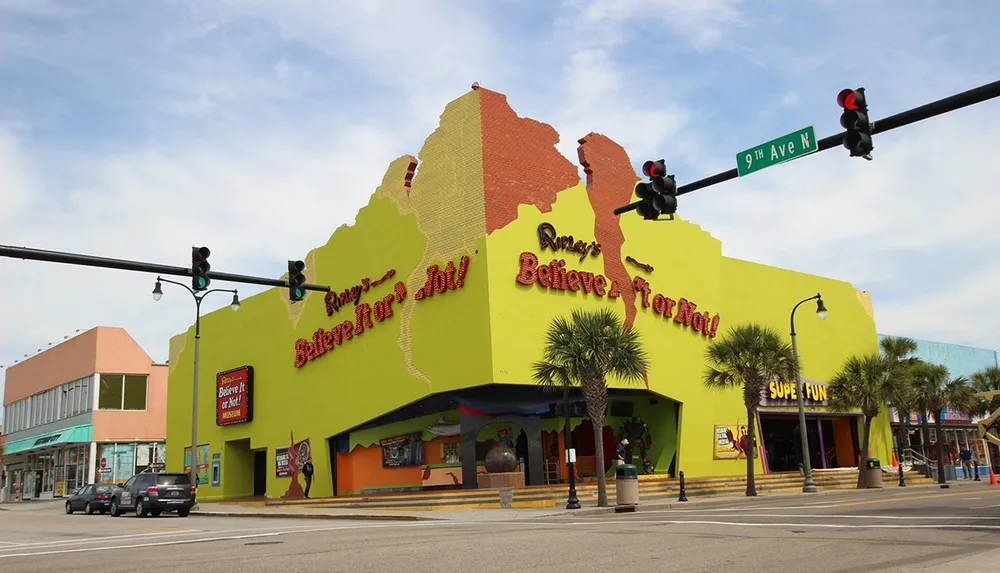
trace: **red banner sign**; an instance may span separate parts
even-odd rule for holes
[[[253,366],[243,366],[238,368],[217,374],[217,425],[221,426],[252,421],[253,415],[252,401],[253,385]]]

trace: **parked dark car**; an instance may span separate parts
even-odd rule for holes
[[[66,513],[71,514],[75,511],[82,511],[88,514],[92,514],[96,511],[102,514],[106,513],[109,508],[111,499],[115,490],[120,488],[116,485],[112,484],[88,484],[73,492],[67,499],[65,506]]]
[[[196,500],[196,488],[193,486],[189,475],[181,473],[140,473],[127,480],[122,488],[114,492],[110,505],[110,514],[116,518],[128,510],[133,510],[138,518],[150,515],[157,517],[163,512],[175,511],[181,517],[187,517]]]

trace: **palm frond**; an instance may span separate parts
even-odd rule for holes
[[[882,405],[904,396],[904,380],[893,375],[893,361],[878,353],[849,357],[841,368],[830,381],[830,393],[829,406],[835,410],[846,410],[859,407],[865,415],[871,417],[878,415]]]
[[[574,309],[569,318],[559,317],[554,319],[546,333],[546,342],[543,352],[543,359],[533,367],[533,378],[542,386],[561,385],[581,385],[583,381],[592,378],[606,385],[606,377],[611,376],[630,383],[641,380],[648,367],[648,359],[638,332],[632,328],[625,328],[622,319],[611,309],[589,311]]]
[[[739,387],[743,389],[744,401],[748,407],[759,405],[760,393],[769,382],[780,379],[787,380],[794,379],[798,372],[790,344],[784,341],[779,333],[774,329],[754,323],[748,323],[733,327],[707,348],[705,357],[708,364],[703,376],[703,383],[712,388]]]
[[[976,372],[972,376],[970,382],[975,393],[995,391],[1000,390],[1000,369],[996,366],[990,366]],[[1000,408],[1000,396],[995,396],[991,398],[976,397],[976,401],[970,413],[978,415],[987,415],[991,414]]]
[[[889,336],[884,338],[880,342],[880,348],[884,356],[889,360],[896,363],[904,362],[908,358],[917,351],[917,345],[914,340],[906,337],[897,337]]]

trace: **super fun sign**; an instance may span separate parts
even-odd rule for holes
[[[252,403],[253,381],[253,366],[244,366],[217,374],[217,425],[226,425],[247,422],[251,421],[253,416]]]
[[[762,405],[782,405],[797,404],[798,394],[795,382],[772,381],[762,392]],[[804,391],[803,402],[811,405],[824,406],[828,404],[829,398],[829,390],[827,385],[821,383],[803,380],[802,386]]]

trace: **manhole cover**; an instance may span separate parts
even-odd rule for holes
[[[282,541],[262,541],[258,542],[249,542],[244,544],[248,546],[255,545],[261,545],[280,544],[284,542]]]

